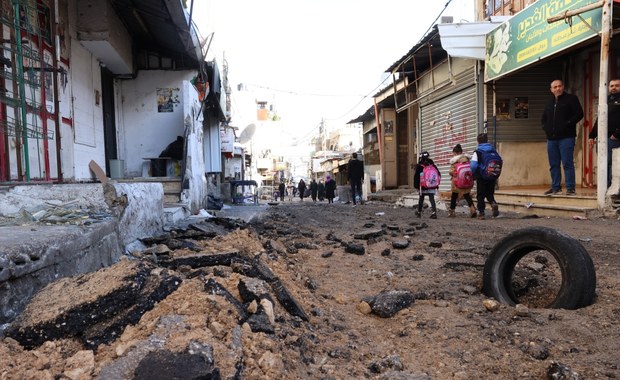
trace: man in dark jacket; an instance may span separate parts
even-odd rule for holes
[[[283,181],[281,181],[278,187],[278,189],[280,201],[284,202],[285,189],[285,185]]]
[[[608,169],[607,174],[607,187],[611,186],[612,172],[612,159],[613,149],[620,148],[620,79],[613,79],[609,82],[608,109],[608,124],[607,165]],[[589,135],[589,141],[590,145],[594,144],[594,140],[598,137],[598,118],[594,124],[593,128]]]
[[[547,137],[547,149],[550,168],[551,180],[551,188],[543,194],[548,195],[561,194],[561,169],[560,164],[563,166],[565,174],[566,195],[575,195],[575,170],[573,157],[576,135],[576,125],[584,116],[583,109],[578,98],[574,95],[565,92],[562,80],[554,80],[551,84],[550,89],[553,95],[552,99],[545,107],[542,117],[542,125]]]
[[[359,196],[360,204],[362,201],[362,181],[364,177],[364,169],[363,162],[359,160],[357,153],[352,153],[351,158],[348,163],[348,177],[351,187],[351,194],[354,206],[356,203],[356,197]]]

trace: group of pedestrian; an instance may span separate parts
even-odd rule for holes
[[[456,217],[456,205],[459,198],[464,198],[469,207],[471,218],[485,219],[486,201],[490,204],[493,217],[499,216],[499,207],[494,197],[496,181],[501,171],[502,161],[493,146],[488,143],[488,137],[486,133],[482,133],[477,136],[478,146],[471,156],[464,153],[460,144],[455,145],[452,151],[454,156],[450,159],[451,200],[448,212],[448,217]],[[418,218],[422,216],[424,199],[428,197],[431,209],[430,219],[437,219],[435,194],[439,186],[441,174],[427,151],[420,153],[418,164],[415,169],[414,186],[419,189],[419,195],[417,208],[415,214]],[[475,179],[477,204],[475,206],[471,196],[471,192]]]
[[[550,87],[552,97],[545,107],[541,119],[542,128],[545,133],[547,141],[547,152],[552,186],[543,194],[548,195],[562,195],[562,170],[564,173],[566,196],[576,196],[576,188],[574,154],[577,132],[576,126],[584,117],[583,109],[577,96],[567,93],[562,80],[556,79],[551,82]],[[471,218],[485,219],[485,206],[487,201],[491,206],[493,217],[499,216],[499,208],[494,196],[497,177],[501,169],[501,157],[497,166],[485,162],[488,156],[499,156],[492,145],[488,143],[488,137],[485,132],[477,136],[478,146],[471,156],[463,153],[459,143],[453,149],[454,156],[450,160],[451,198],[448,216],[454,218],[456,205],[459,198],[464,198],[470,209]],[[620,147],[620,79],[615,78],[610,80],[607,101],[608,106],[607,179],[607,187],[611,186],[612,172],[612,160],[613,150]],[[439,172],[427,151],[420,154],[414,182],[420,193],[416,216],[421,217],[424,198],[428,196],[431,207],[431,218],[436,218],[436,208],[434,196],[437,187],[428,187],[424,172],[426,167],[434,167],[438,174]],[[468,163],[476,184],[476,206],[470,194],[471,187],[456,187],[457,167]],[[590,145],[593,145],[598,135],[598,117],[588,137]]]
[[[285,198],[285,195],[288,195],[288,200],[292,201],[298,194],[301,202],[309,195],[313,202],[320,201],[327,199],[329,203],[333,203],[333,199],[335,198],[336,182],[330,175],[327,174],[325,184],[321,178],[317,183],[316,179],[312,178],[308,186],[302,178],[296,186],[290,181],[287,186],[283,180],[278,186],[278,199],[283,202]]]
[[[301,202],[309,195],[313,202],[322,201],[327,198],[328,203],[333,203],[336,195],[337,183],[330,175],[327,175],[324,183],[321,179],[317,182],[315,178],[311,179],[308,186],[302,178],[296,186],[290,181],[287,187],[284,182],[280,183],[278,189],[278,198],[284,202],[284,195],[288,193],[290,202],[297,192]],[[364,176],[364,168],[363,163],[358,157],[358,153],[352,153],[351,158],[348,163],[348,179],[350,183],[352,199],[354,205],[363,203],[362,183]]]

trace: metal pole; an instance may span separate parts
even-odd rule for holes
[[[58,23],[58,4],[57,0],[53,0],[52,21],[53,60],[53,86],[54,108],[55,133],[56,155],[57,179],[60,184],[64,181],[62,166],[62,158],[61,125],[62,120],[59,108],[60,103],[59,98],[59,80],[58,76],[60,72],[59,67],[60,69],[59,63],[61,54],[60,49],[60,40],[57,33]]]
[[[608,142],[608,122],[607,85],[609,70],[609,53],[611,33],[612,17],[612,0],[603,0],[602,11],[600,62],[599,87],[598,122],[598,141],[597,164],[597,203],[599,210],[603,210],[605,206],[605,196],[607,188],[607,176],[608,168],[607,164],[608,156],[607,152]]]
[[[21,35],[20,16],[20,4],[18,1],[14,1],[14,21],[17,57],[16,56],[17,70],[17,78],[19,78],[18,87],[19,93],[19,97],[21,101],[21,119],[23,146],[23,157],[25,168],[26,181],[30,182],[30,171],[29,154],[28,141],[27,118],[27,101],[25,95],[25,85],[23,81],[24,75],[22,43]],[[28,15],[29,8],[25,8],[26,15]],[[29,52],[27,56],[31,56]],[[17,135],[15,140],[18,140]]]

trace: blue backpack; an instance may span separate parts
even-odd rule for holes
[[[503,160],[496,150],[492,149],[494,150],[484,152],[479,150],[476,150],[479,165],[477,169],[477,175],[481,178],[488,181],[493,181],[498,179],[501,174],[503,164]]]

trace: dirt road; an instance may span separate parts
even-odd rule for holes
[[[236,251],[250,258],[257,257],[272,272],[271,285],[275,277],[304,312],[295,312],[272,293],[270,301],[259,305],[271,315],[264,328],[249,327],[222,292],[204,291],[209,279],[217,281],[252,314],[257,307],[244,299],[241,285],[252,272],[239,263],[202,268],[178,266],[171,271],[183,281],[179,287],[109,343],[88,350],[74,338],[47,343],[27,351],[8,337],[0,343],[0,378],[52,378],[62,374],[71,378],[141,378],[149,353],[165,350],[174,353],[196,351],[195,344],[209,345],[212,378],[265,379],[583,379],[620,378],[620,220],[612,219],[573,220],[552,218],[522,218],[510,214],[487,220],[470,219],[463,213],[452,219],[443,211],[435,221],[428,218],[430,211],[416,219],[412,209],[377,202],[357,206],[308,202],[283,203],[270,208],[264,216],[227,235],[192,242],[201,248],[190,251],[180,247],[169,254],[176,257]],[[591,257],[596,271],[596,296],[592,305],[575,310],[551,309],[535,306],[546,298],[531,295],[531,307],[493,305],[481,291],[484,262],[493,246],[510,232],[531,226],[545,226],[566,234],[582,244]],[[534,262],[526,265],[537,280],[526,285],[534,289],[539,285],[563,286],[542,252],[537,252]],[[402,309],[388,316],[379,316],[372,302],[384,291],[414,296],[399,299]],[[176,357],[162,361],[173,367],[182,362]],[[137,255],[143,261],[152,261],[153,254]]]

